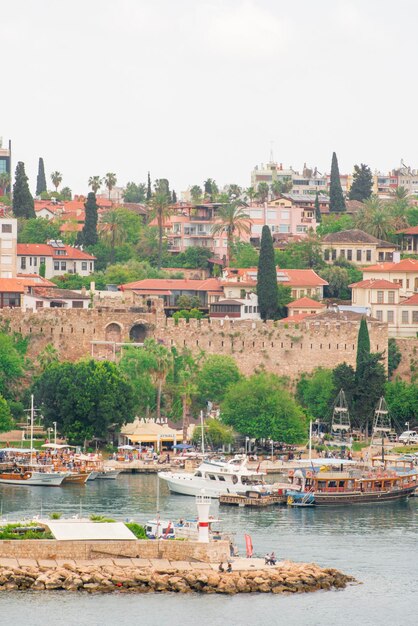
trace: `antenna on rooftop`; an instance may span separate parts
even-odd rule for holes
[[[274,163],[274,159],[273,148],[274,142],[272,139],[270,142],[270,163]]]

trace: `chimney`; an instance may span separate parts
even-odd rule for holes
[[[84,286],[82,286],[81,290],[81,294],[82,296],[86,296],[86,287]]]

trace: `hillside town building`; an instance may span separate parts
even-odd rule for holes
[[[344,259],[356,265],[373,265],[379,262],[391,262],[395,260],[399,260],[399,254],[396,255],[397,246],[392,243],[380,240],[373,236],[359,229],[352,229],[333,233],[329,233],[322,238],[321,245],[324,260],[331,265],[336,259]]]
[[[34,274],[39,273],[41,265],[45,267],[45,278],[51,278],[67,274],[77,274],[81,276],[88,276],[94,272],[95,257],[79,249],[66,245],[61,241],[51,241],[46,244],[17,244],[17,274],[25,273]]]
[[[8,218],[2,217],[0,220],[0,278],[14,278],[16,275],[16,261],[17,239],[17,220],[14,218]]]

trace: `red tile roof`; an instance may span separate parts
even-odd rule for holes
[[[349,285],[349,288],[372,289],[399,289],[402,287],[398,284],[384,279],[366,279]]]
[[[418,306],[418,294],[415,294],[404,300],[401,302],[400,301],[400,305],[414,305]]]
[[[413,272],[418,272],[418,260],[409,258],[405,258],[399,262],[385,262],[363,268],[363,273],[370,272],[406,272],[410,271]]]
[[[0,278],[0,292],[9,292],[24,293],[25,287],[34,286],[39,286],[39,284],[34,277],[33,279],[24,277],[26,278]]]
[[[79,259],[82,260],[93,260],[97,258],[77,248],[65,245],[59,248],[55,248],[48,244],[17,244],[17,256],[39,256],[52,257],[56,259],[64,260],[68,259],[75,260]],[[59,255],[55,253],[58,251],[66,250],[66,255]]]
[[[278,283],[293,287],[310,287],[325,286],[329,283],[320,277],[313,269],[284,269],[277,267],[277,271]],[[244,269],[224,268],[224,276],[228,279],[238,278],[243,278],[243,282],[239,281],[222,282],[222,285],[226,285],[231,284],[235,286],[239,285],[246,286],[254,285],[255,281],[252,276],[256,275],[258,271],[256,267],[252,267]]]
[[[294,315],[278,320],[280,322],[284,322],[288,323],[290,322],[297,323],[304,320],[304,319],[308,317],[312,317],[314,315],[307,313],[301,313]]]
[[[195,291],[201,291],[216,292],[220,291],[220,284],[218,279],[214,278],[210,278],[205,280],[183,279],[146,279],[125,284],[120,285],[121,290],[139,290],[151,294],[156,291],[166,290]]]
[[[398,231],[396,231],[400,234],[414,235],[418,235],[418,226],[414,226]]]
[[[286,308],[325,308],[326,305],[310,298],[308,297],[303,297],[289,303]]]

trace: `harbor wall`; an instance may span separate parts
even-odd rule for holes
[[[192,561],[215,562],[227,560],[229,556],[229,541],[214,541],[206,544],[195,541],[154,541],[150,540],[106,541],[21,540],[1,540],[0,545],[0,558],[12,559],[53,560],[57,559],[90,560],[105,558],[119,558],[162,559],[178,561],[188,560]]]
[[[97,358],[117,360],[121,349],[115,344],[132,340],[141,343],[149,336],[169,347],[186,348],[194,353],[223,354],[233,356],[243,374],[248,375],[258,371],[266,371],[294,378],[319,366],[333,368],[339,364],[345,362],[354,366],[356,360],[357,338],[360,319],[348,319],[343,315],[332,313],[312,317],[298,323],[220,320],[178,320],[178,325],[173,318],[166,318],[161,308],[157,306],[150,308],[135,306],[118,309],[103,307],[89,310],[61,309],[47,309],[35,311],[22,311],[18,309],[3,309],[0,313],[0,322],[11,330],[29,338],[28,356],[35,358],[47,344],[53,344],[62,359],[75,360],[92,354]],[[372,352],[384,352],[386,361],[388,337],[386,324],[373,320],[368,322]]]

